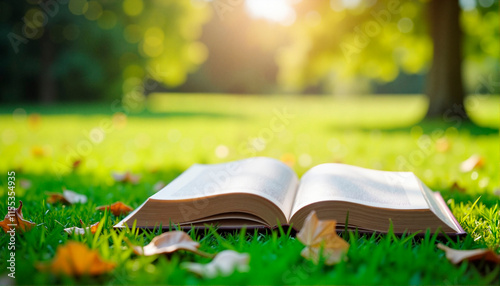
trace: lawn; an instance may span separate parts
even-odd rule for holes
[[[266,156],[279,159],[291,166],[300,176],[311,167],[325,162],[338,162],[376,169],[398,171],[412,171],[432,189],[441,192],[457,219],[468,233],[464,239],[441,240],[451,248],[470,249],[489,247],[497,250],[500,243],[499,197],[494,192],[500,188],[500,150],[499,146],[500,100],[499,96],[475,97],[468,100],[467,108],[474,123],[451,117],[442,120],[422,121],[427,102],[423,96],[389,96],[341,98],[307,96],[303,97],[284,96],[270,97],[214,95],[168,95],[152,94],[145,102],[90,104],[62,104],[55,106],[0,106],[0,215],[5,215],[7,207],[7,172],[16,171],[16,200],[23,200],[23,216],[38,224],[36,228],[16,237],[16,284],[258,284],[499,284],[500,267],[483,264],[452,265],[437,247],[436,237],[428,234],[424,238],[384,236],[362,236],[352,233],[341,234],[351,245],[346,260],[334,266],[315,265],[299,256],[303,245],[297,240],[286,235],[245,233],[219,235],[214,232],[189,234],[201,244],[201,250],[210,253],[230,249],[251,254],[250,271],[207,280],[190,273],[180,267],[181,262],[192,261],[208,262],[209,259],[180,251],[169,257],[137,257],[124,241],[125,237],[136,244],[147,244],[159,232],[116,232],[111,227],[122,218],[94,211],[96,206],[108,204],[119,200],[135,208],[155,192],[154,185],[160,181],[168,183],[194,163],[217,163],[255,156]],[[72,240],[81,241],[99,252],[104,259],[115,262],[118,266],[109,274],[97,277],[63,277],[36,270],[36,264],[52,260],[58,246]],[[89,203],[68,206],[46,203],[47,192],[58,192],[67,189],[89,196]],[[102,230],[94,235],[78,236],[64,234],[63,227],[80,226],[79,219],[87,223],[104,222]],[[6,258],[10,252],[7,248],[9,236],[4,234],[0,236],[2,285],[7,281]],[[141,175],[140,181],[137,185],[115,182],[110,173],[126,171]],[[459,164],[474,154],[481,156],[485,164],[468,172],[461,172]],[[22,179],[31,181],[31,186],[19,186]]]

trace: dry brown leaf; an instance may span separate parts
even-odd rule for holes
[[[159,181],[153,186],[153,190],[156,191],[158,191],[164,188],[166,185],[163,181]]]
[[[470,261],[484,260],[498,264],[500,264],[500,255],[496,254],[493,250],[489,249],[462,250],[456,250],[448,247],[440,243],[436,246],[441,250],[445,251],[447,259],[454,264],[458,264],[465,260]]]
[[[231,250],[224,250],[215,256],[215,257],[211,262],[207,264],[203,264],[187,262],[182,264],[183,268],[189,271],[197,274],[203,277],[210,278],[214,278],[220,275],[221,276],[225,277],[230,275],[236,270],[240,272],[245,272],[249,271],[249,262],[250,258],[248,253],[239,253],[235,251]]]
[[[466,193],[466,189],[461,186],[456,182],[454,182],[450,188],[451,191],[455,192]]]
[[[80,242],[71,241],[66,244],[58,247],[55,256],[51,262],[47,264],[38,264],[37,268],[41,270],[49,271],[54,274],[64,274],[70,276],[77,276],[88,275],[95,276],[109,273],[116,265],[111,262],[104,261],[96,250],[91,250],[84,244]]]
[[[100,206],[96,207],[96,210],[100,210],[102,211],[109,210],[113,215],[118,216],[123,214],[127,214],[133,210],[130,206],[126,205],[123,203],[119,201],[112,204],[113,205]]]
[[[179,250],[184,250],[188,251],[204,256],[210,256],[210,254],[205,253],[198,250],[200,243],[193,241],[189,235],[182,231],[170,231],[157,236],[147,245],[143,247],[130,245],[135,253],[138,255],[150,256],[160,254],[169,254],[175,252]]]
[[[131,172],[128,171],[122,174],[114,172],[112,174],[113,179],[117,182],[121,182],[126,183],[136,184],[138,183],[140,179],[140,175],[136,175],[131,173]]]
[[[460,170],[463,172],[468,172],[474,170],[472,169],[480,168],[484,165],[485,161],[485,159],[481,156],[477,154],[474,154],[466,160],[464,161],[460,164]]]
[[[73,191],[69,190],[64,190],[62,194],[60,193],[46,193],[50,196],[47,198],[47,202],[51,204],[55,203],[60,202],[65,204],[86,203],[88,199],[85,195],[77,193]]]
[[[34,227],[36,224],[30,221],[25,220],[22,213],[22,208],[23,204],[22,201],[19,201],[19,207],[15,209],[14,208],[14,212],[8,212],[5,217],[3,221],[0,221],[0,225],[7,234],[9,230],[10,231],[15,228],[16,231],[23,232],[27,231]]]
[[[75,160],[72,164],[72,168],[75,170],[76,169],[81,165],[82,161],[81,159],[77,159],[79,160]]]
[[[298,240],[307,246],[302,250],[301,255],[305,258],[311,260],[315,263],[318,263],[320,255],[320,251],[322,249],[321,256],[325,258],[325,264],[330,265],[338,263],[349,248],[349,244],[337,235],[336,230],[336,220],[319,220],[314,210],[312,211],[305,220],[302,228],[297,235]]]
[[[96,223],[91,225],[83,228],[75,227],[66,228],[63,230],[69,234],[77,233],[75,234],[83,235],[87,232],[89,232],[93,234],[95,234],[99,225],[99,222]],[[83,226],[84,224],[82,220],[81,219],[80,222]]]

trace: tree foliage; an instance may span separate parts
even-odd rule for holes
[[[47,100],[54,100],[56,95],[60,99],[76,99],[81,100],[94,99],[117,98],[134,90],[142,93],[147,86],[142,86],[149,78],[169,86],[175,86],[184,82],[187,73],[192,71],[205,60],[207,52],[203,44],[197,41],[201,33],[202,24],[208,20],[210,12],[201,1],[193,6],[190,1],[130,0],[121,1],[115,0],[100,1],[90,0],[58,0],[1,2],[0,31],[3,39],[0,43],[0,49],[4,55],[1,66],[2,99]],[[41,98],[45,89],[50,89],[52,98]]]
[[[346,1],[303,1],[296,5],[297,19],[291,30],[291,43],[277,55],[280,68],[278,79],[281,84],[292,91],[302,90],[309,85],[322,85],[328,89],[334,89],[333,85],[350,80],[354,82],[361,78],[369,78],[376,81],[387,82],[394,80],[401,72],[411,74],[428,72],[432,58],[432,41],[429,34],[428,17],[426,6],[428,1],[361,1],[356,5],[346,6]],[[464,42],[466,79],[470,91],[476,85],[478,72],[487,73],[498,72],[498,62],[500,58],[498,53],[500,38],[498,28],[499,17],[498,12],[498,2],[479,1],[474,6],[463,8],[461,12],[461,25],[464,32]]]

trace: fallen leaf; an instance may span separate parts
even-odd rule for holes
[[[80,194],[70,190],[64,190],[62,194],[60,193],[48,193],[49,197],[47,198],[47,202],[51,204],[55,203],[60,202],[65,204],[86,203],[88,199],[85,195]]]
[[[41,115],[37,113],[33,113],[28,116],[28,123],[30,128],[34,130],[40,129],[39,128],[41,124]]]
[[[31,148],[31,152],[34,157],[43,157],[47,154],[46,153],[43,147],[38,146],[34,146]]]
[[[483,260],[495,263],[496,264],[500,264],[500,255],[496,254],[493,250],[489,249],[462,250],[456,250],[448,247],[440,243],[436,246],[441,250],[445,251],[447,259],[454,264],[458,264],[465,260],[468,261],[472,261]]]
[[[122,174],[114,172],[112,174],[113,179],[117,182],[121,182],[126,183],[137,184],[139,181],[141,176],[133,174],[132,173],[128,171]]]
[[[95,234],[99,225],[99,222],[96,223],[84,228],[74,227],[66,228],[63,230],[69,234],[77,233],[75,234],[83,235],[88,232]],[[81,219],[80,222],[83,226],[84,224],[82,220]]]
[[[466,193],[466,189],[461,186],[456,182],[454,182],[450,188],[450,190],[455,192]]]
[[[305,220],[302,228],[297,235],[298,240],[307,246],[302,250],[301,255],[305,258],[313,261],[314,263],[318,263],[320,255],[325,258],[325,264],[331,265],[339,262],[347,251],[350,245],[336,234],[336,220],[318,220],[317,216],[315,211],[312,211]]]
[[[494,190],[493,193],[498,196],[500,196],[500,188],[498,188]]]
[[[121,112],[116,112],[112,117],[112,123],[115,128],[119,130],[125,128],[127,124],[127,115]]]
[[[130,245],[135,253],[138,255],[150,256],[160,254],[169,254],[175,252],[179,250],[184,250],[188,251],[204,256],[210,256],[212,255],[199,251],[198,249],[200,245],[198,242],[192,240],[189,235],[182,231],[171,231],[162,234],[153,238],[151,242],[147,245],[143,247]]]
[[[0,285],[5,286],[14,286],[15,284],[15,279],[13,279],[13,277],[15,278],[15,274],[13,274],[12,272],[8,274],[7,273],[1,276],[0,279]]]
[[[166,185],[163,181],[159,181],[153,186],[153,190],[156,191],[158,191],[164,188]]]
[[[450,145],[451,145],[448,139],[444,138],[439,138],[436,142],[436,149],[437,151],[442,153],[446,152],[450,149]]]
[[[96,207],[96,210],[100,210],[103,211],[108,210],[113,214],[116,216],[122,215],[123,214],[127,214],[133,210],[130,206],[126,205],[123,203],[119,201],[112,204],[113,205],[100,206]]]
[[[290,167],[293,167],[295,164],[296,159],[295,158],[294,154],[288,153],[286,153],[282,155],[280,159],[281,161]]]
[[[460,170],[463,172],[468,172],[474,170],[472,169],[480,168],[484,165],[485,161],[483,157],[477,154],[474,154],[466,160],[461,163],[460,166]]]
[[[72,164],[72,168],[75,170],[76,169],[81,165],[82,161],[81,159],[77,159],[79,160],[75,160]]]
[[[41,270],[48,271],[54,274],[64,274],[70,276],[77,276],[88,275],[95,276],[107,273],[114,269],[116,265],[111,262],[104,261],[96,250],[91,250],[84,244],[80,242],[71,241],[66,244],[58,247],[55,256],[51,262],[47,264],[37,264],[37,268]]]
[[[30,221],[25,220],[22,213],[22,208],[23,204],[22,201],[19,201],[19,207],[14,209],[13,211],[9,211],[6,215],[3,221],[0,221],[0,225],[5,232],[11,231],[11,229],[15,228],[15,231],[24,232],[29,230],[35,226],[36,226],[36,224]]]
[[[183,263],[182,267],[187,270],[194,273],[206,278],[214,278],[220,275],[224,277],[231,275],[234,271],[245,272],[249,272],[249,263],[250,257],[248,253],[239,253],[235,251],[231,250],[224,250],[215,256],[215,257],[210,263],[206,264],[187,262]]]
[[[27,179],[20,179],[19,184],[21,188],[25,189],[29,189],[32,185],[31,181]]]

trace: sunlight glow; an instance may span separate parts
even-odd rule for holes
[[[251,17],[256,18],[262,18],[270,21],[277,22],[281,24],[286,26],[291,25],[295,21],[296,15],[294,9],[293,9],[289,0],[246,0],[245,2],[246,8]]]

